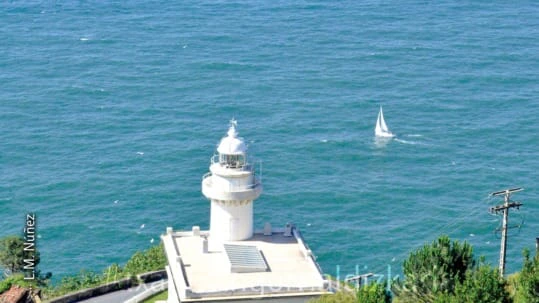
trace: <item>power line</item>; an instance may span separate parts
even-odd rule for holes
[[[466,211],[466,213],[441,226],[435,226],[431,229],[425,229],[426,234],[428,239],[436,233],[437,235],[444,234],[449,235],[462,228],[468,222],[470,218],[474,218],[484,211],[485,204],[492,200],[492,195],[489,194],[488,196],[481,200],[481,203],[476,204]],[[407,248],[401,250],[395,255],[391,261],[392,264],[398,264],[404,260],[407,256],[415,250],[420,249],[424,245],[428,245],[430,242],[423,237],[419,237],[417,240],[408,242]],[[383,272],[387,269],[387,264],[385,265],[378,265],[369,270],[374,273]],[[433,218],[435,219],[439,219],[447,217],[447,214]]]
[[[499,212],[503,212],[502,226],[501,230],[502,232],[500,253],[499,270],[501,276],[503,277],[505,268],[506,255],[507,237],[507,229],[509,210],[511,208],[515,208],[519,209],[520,205],[521,207],[523,203],[510,201],[510,197],[512,193],[522,191],[522,188],[513,188],[491,193],[491,196],[504,196],[504,204],[495,206],[490,208],[490,212],[498,214]]]

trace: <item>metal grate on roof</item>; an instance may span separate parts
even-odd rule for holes
[[[266,262],[264,258],[261,253],[256,246],[247,245],[223,244],[231,266],[231,272],[237,273],[258,272],[263,272],[268,271],[268,267]]]

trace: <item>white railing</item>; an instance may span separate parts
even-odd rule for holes
[[[254,182],[250,184],[249,184],[236,185],[229,183],[227,188],[223,188],[222,184],[219,188],[226,190],[230,192],[240,192],[250,190],[260,185],[260,180],[254,177],[253,176]],[[213,183],[211,178],[212,174],[213,173],[209,172],[202,177],[202,181],[209,187],[212,187]]]
[[[225,165],[226,168],[236,169],[241,170],[250,171],[254,172],[254,166],[253,166],[246,160],[244,164],[236,166],[231,166]],[[218,154],[214,154],[210,159],[211,164],[221,164],[220,159],[219,161],[219,156]]]
[[[129,299],[123,302],[126,303],[137,303],[142,302],[146,299],[156,294],[164,291],[168,289],[168,281],[166,280],[162,280],[160,281],[155,283],[150,286],[140,293]]]

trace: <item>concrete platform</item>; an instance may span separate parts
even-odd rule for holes
[[[290,236],[285,236],[284,230],[273,230],[272,235],[265,235],[261,232],[256,232],[252,238],[244,241],[229,241],[222,243],[213,240],[207,231],[173,232],[169,229],[166,234],[162,236],[169,265],[167,269],[169,273],[169,303],[175,303],[170,296],[177,296],[178,302],[217,301],[236,301],[242,299],[286,298],[293,299],[309,298],[328,292],[328,283],[325,279],[310,249],[306,246],[298,229],[292,228]],[[261,253],[268,267],[268,271],[250,272],[232,272],[230,260],[224,249],[223,244],[255,246]],[[203,253],[203,242],[207,238],[209,248],[207,253]]]

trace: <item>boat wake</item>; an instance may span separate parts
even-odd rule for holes
[[[383,148],[387,146],[393,138],[391,137],[374,137],[374,145],[378,148]]]
[[[417,142],[405,140],[397,138],[396,137],[395,141],[403,144],[407,144],[414,145],[418,144]]]
[[[430,145],[425,143],[416,141],[411,141],[397,138],[393,139],[397,142],[404,144],[413,145],[421,145],[423,146]]]

